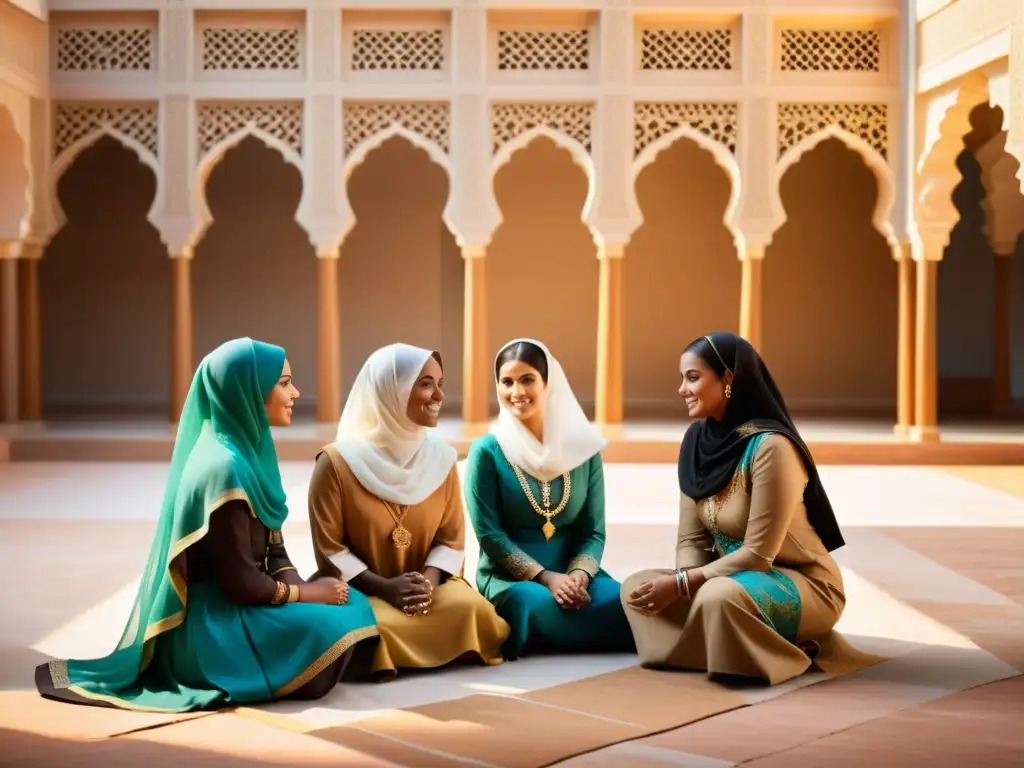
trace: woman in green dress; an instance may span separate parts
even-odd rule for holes
[[[289,561],[280,531],[288,512],[270,427],[290,425],[293,404],[298,395],[283,348],[244,338],[221,345],[201,362],[183,407],[157,530],[130,617],[116,649],[106,657],[90,660],[54,660],[37,668],[35,684],[44,697],[76,703],[146,711],[178,712],[260,702],[283,697],[320,698],[333,688],[358,647],[360,661],[368,661],[379,636],[367,598],[338,579],[326,578],[304,583]]]
[[[584,414],[557,359],[538,341],[519,339],[505,345],[496,358],[495,373],[501,410],[495,432],[473,443],[468,456],[465,489],[468,510],[481,550],[476,579],[479,591],[492,602],[512,631],[502,651],[509,660],[534,651],[632,651],[636,649],[619,598],[620,585],[600,568],[605,542],[605,502],[603,469],[600,451],[604,442]]]

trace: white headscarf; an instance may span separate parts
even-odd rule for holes
[[[503,399],[499,398],[501,408],[498,420],[493,432],[507,459],[538,480],[549,481],[581,465],[602,449],[606,442],[587,418],[577,400],[559,362],[541,342],[531,339],[516,339],[503,346],[498,355],[508,347],[520,342],[528,342],[542,350],[547,360],[548,373],[547,382],[548,394],[543,413],[542,443],[509,409]]]
[[[357,377],[340,419],[335,446],[364,488],[381,499],[404,505],[413,505],[422,502],[443,484],[458,456],[455,449],[414,422],[406,415],[410,393],[432,351],[404,344],[393,344],[376,351],[368,358]]]

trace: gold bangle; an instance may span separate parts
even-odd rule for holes
[[[299,587],[296,585],[288,585],[288,595],[287,602],[292,603],[297,602],[299,598]]]
[[[271,601],[272,604],[277,605],[282,604],[285,600],[288,592],[287,585],[281,582],[276,582],[276,588],[275,593]]]

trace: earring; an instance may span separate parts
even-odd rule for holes
[[[731,384],[726,384],[725,389],[725,395],[726,399],[727,399],[731,398],[732,390]]]

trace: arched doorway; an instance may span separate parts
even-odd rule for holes
[[[711,153],[685,137],[675,141],[637,175],[635,192],[645,221],[634,234],[627,249],[624,267],[624,313],[623,328],[625,417],[630,418],[686,418],[676,393],[679,384],[678,363],[682,348],[694,337],[716,331],[738,331],[740,271],[733,234],[722,221],[732,193],[732,179],[716,162]]]
[[[343,243],[339,271],[342,341],[342,387],[346,396],[365,359],[377,348],[398,341],[440,351],[444,361],[445,415],[457,416],[461,405],[462,379],[463,265],[459,248],[441,217],[449,195],[449,174],[424,151],[402,136],[392,136],[370,151],[349,176],[346,191],[357,223]]]
[[[169,406],[170,333],[169,328],[171,264],[158,232],[147,219],[156,193],[157,181],[152,169],[132,150],[104,135],[80,153],[60,177],[56,192],[67,221],[45,249],[39,268],[42,317],[44,414],[49,418],[88,416],[164,416]]]
[[[316,409],[316,324],[317,262],[308,235],[294,219],[301,198],[303,181],[299,170],[285,160],[281,153],[254,137],[248,135],[227,151],[209,174],[204,192],[213,221],[194,253],[192,269],[194,305],[195,349],[197,360],[228,339],[246,336],[281,345],[286,349],[298,389],[303,394],[296,406],[297,413],[310,414]]]
[[[575,162],[571,153],[548,138],[540,135],[512,154],[508,163],[497,170],[494,179],[495,196],[503,217],[487,252],[488,337],[492,353],[513,337],[533,337],[544,342],[560,361],[580,402],[592,418],[595,394],[599,263],[591,232],[580,218],[588,193],[588,174]],[[492,387],[492,404],[497,403]]]
[[[879,195],[878,180],[860,155],[832,136],[806,152],[784,174],[780,182],[780,197],[788,218],[766,250],[764,268],[763,354],[791,409],[802,414],[875,416],[888,419],[895,418],[897,361],[898,272],[890,247],[873,222]]]

